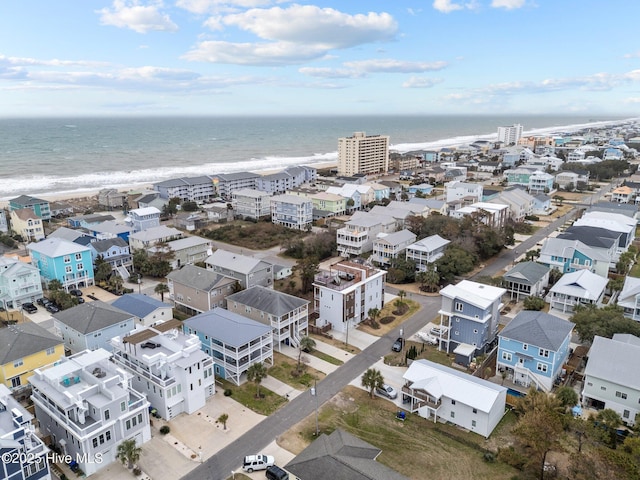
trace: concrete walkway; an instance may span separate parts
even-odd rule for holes
[[[291,386],[269,375],[261,381],[261,385],[280,396],[281,396],[290,400],[296,397],[302,393],[302,391],[298,390]]]
[[[303,352],[302,357],[305,364],[315,369],[328,375],[337,369],[339,366],[330,363],[311,354],[307,354]],[[294,359],[297,363],[299,352],[299,350],[290,346],[282,345],[280,352],[288,357]]]
[[[375,336],[354,328],[350,328],[347,332],[339,332],[332,329],[331,333],[335,339],[356,347],[362,350],[364,350],[371,345],[380,339],[380,337]]]

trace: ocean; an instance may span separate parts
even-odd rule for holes
[[[85,192],[107,187],[119,188],[147,184],[177,177],[244,171],[260,171],[280,169],[295,165],[313,165],[337,161],[337,139],[359,131],[390,136],[391,150],[402,152],[434,149],[468,143],[478,139],[495,140],[498,126],[521,123],[526,134],[569,132],[587,127],[623,122],[623,117],[529,116],[384,116],[282,117],[220,117],[84,118],[0,119],[0,201],[24,194],[40,196],[54,195],[80,196]]]

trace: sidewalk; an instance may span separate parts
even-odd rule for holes
[[[280,396],[291,400],[299,395],[303,392],[294,388],[291,386],[269,375],[261,381],[261,385]]]
[[[335,339],[347,343],[356,347],[360,349],[360,350],[364,350],[372,344],[381,338],[361,331],[356,328],[349,328],[348,332],[339,332],[332,329],[331,333]],[[348,335],[348,341],[346,340]]]
[[[315,369],[328,375],[330,373],[336,370],[340,366],[329,363],[311,354],[307,354],[303,352],[302,357],[307,360],[304,362]],[[299,349],[286,345],[282,345],[280,353],[297,361],[299,353]]]

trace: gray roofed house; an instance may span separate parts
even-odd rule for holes
[[[86,349],[93,350],[100,348],[111,351],[110,338],[125,335],[135,328],[135,316],[100,300],[85,303],[54,314],[54,325],[64,341],[66,347],[74,353],[82,351]]]
[[[520,312],[504,327],[499,336],[522,342],[537,347],[553,351],[558,351],[571,333],[574,327],[572,322],[562,319],[541,311],[525,311]]]
[[[627,334],[614,334],[612,339],[595,336],[590,350],[584,378],[582,396],[582,404],[588,407],[600,409],[610,408],[616,411],[625,423],[632,425],[637,421],[636,417],[640,412],[640,404],[637,400],[640,396],[640,371],[637,367],[640,356],[640,338]]]
[[[200,313],[210,310],[215,307],[226,307],[226,297],[235,291],[235,285],[237,281],[233,278],[193,265],[185,265],[181,268],[170,272],[167,277],[171,297],[174,301],[177,309],[191,313]]]
[[[507,289],[512,299],[520,300],[521,297],[534,296],[542,296],[544,288],[548,287],[550,268],[546,265],[535,262],[529,261],[518,263],[503,276],[503,287]]]
[[[322,434],[284,467],[286,470],[292,473],[302,480],[336,480],[340,479],[359,480],[409,480],[405,476],[376,461],[382,450],[360,439],[341,429],[336,429],[330,435]]]
[[[614,254],[621,236],[621,232],[616,232],[603,228],[585,225],[583,226],[572,226],[568,228],[557,237],[560,238],[574,240],[578,240],[587,245],[593,248],[599,248],[607,251],[611,250]]]
[[[207,270],[209,270],[237,280],[243,288],[248,288],[257,285],[261,285],[270,288],[273,286],[273,265],[265,261],[251,257],[227,251],[222,249],[218,249],[210,256],[205,261]]]
[[[78,238],[83,237],[88,237],[91,239],[93,238],[81,231],[65,227],[59,227],[48,235],[48,238],[59,238],[73,242],[77,240]]]
[[[131,253],[129,243],[119,237],[93,241],[86,245],[91,249],[92,259],[94,263],[99,256],[105,261],[110,264],[113,270],[119,272],[123,279],[129,278],[129,272],[133,267],[133,257]]]
[[[215,189],[211,177],[204,175],[203,176],[185,177],[168,180],[154,184],[154,189],[159,192],[161,198],[168,199],[176,197],[186,201],[193,201],[197,202],[209,200],[215,196]]]
[[[233,382],[238,385],[244,380],[243,376],[252,364],[268,362],[273,365],[273,342],[272,327],[221,308],[216,308],[195,316],[183,322],[183,329],[185,333],[197,335],[201,342],[201,349],[207,354],[213,357],[215,365],[215,375]]]
[[[601,249],[592,248],[578,240],[565,239],[556,237],[548,237],[540,251],[538,262],[547,265],[551,268],[555,268],[564,273],[568,273],[580,269],[587,269],[603,277],[607,277],[612,259],[609,253]]]
[[[119,297],[112,302],[111,305],[123,311],[135,316],[138,320],[138,322],[146,326],[152,326],[159,322],[163,322],[173,318],[172,305],[165,303],[147,295],[131,293]]]
[[[436,234],[422,239],[406,247],[406,259],[416,262],[416,271],[426,271],[429,265],[439,259],[443,255],[446,248],[451,242]]]
[[[309,306],[310,302],[304,299],[271,289],[259,286],[254,287],[235,293],[227,297],[227,309],[232,312],[238,313],[272,327],[275,341],[280,352],[282,343],[286,343],[295,348],[299,347],[301,338],[307,335]]]
[[[598,202],[590,206],[587,212],[594,212],[596,211],[601,212],[622,214],[631,218],[637,218],[639,213],[638,206],[633,204],[626,204],[610,202],[602,201],[604,202]]]
[[[373,253],[371,259],[376,262],[383,264],[390,264],[392,260],[400,257],[404,257],[403,253],[407,247],[415,242],[417,237],[414,233],[405,229],[400,231],[388,234],[387,235],[381,234],[373,241]]]
[[[15,325],[11,325],[5,328],[0,328],[0,367],[10,363],[13,370],[15,360],[24,359],[32,355],[53,349],[63,344],[63,340],[39,325],[31,322],[24,322]],[[46,361],[40,367],[59,359],[52,352],[47,354]],[[21,385],[26,384],[26,381],[12,387],[10,379],[3,377],[4,383],[10,388]],[[61,348],[57,349],[59,354],[63,355],[65,351]]]
[[[151,247],[157,243],[175,240],[183,237],[183,233],[179,230],[175,228],[164,226],[166,225],[159,225],[161,226],[151,228],[143,231],[132,233],[129,237],[129,243],[133,249],[139,249]]]
[[[184,265],[189,264],[194,264],[205,260],[213,248],[211,240],[206,239],[198,236],[191,236],[167,242],[165,246],[160,247],[154,246],[147,249],[151,253],[161,249],[168,248],[174,255],[170,262],[173,269],[179,268]]]

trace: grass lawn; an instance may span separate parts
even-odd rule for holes
[[[401,366],[405,364],[405,354],[412,346],[416,347],[418,355],[415,359],[426,359],[433,362],[450,367],[454,359],[454,355],[449,355],[443,351],[438,351],[437,346],[428,345],[421,342],[407,341],[403,352],[397,352],[391,353],[385,356],[384,359],[385,364],[396,366]]]
[[[199,231],[200,235],[211,239],[246,248],[261,250],[266,249],[283,244],[285,240],[295,237],[303,238],[309,233],[296,230],[289,229],[280,225],[276,225],[270,222],[261,221],[256,223],[244,221],[235,221],[221,225],[215,225]]]
[[[332,356],[320,351],[314,349],[314,350],[309,353],[308,354],[308,355],[312,355],[331,364],[339,366],[343,364],[344,362]]]
[[[395,419],[397,408],[394,404],[379,397],[371,399],[366,391],[349,386],[322,407],[319,413],[319,426],[322,433],[330,433],[337,428],[341,428],[381,449],[382,453],[376,460],[413,479],[420,480],[428,478],[507,480],[518,475],[518,471],[500,462],[488,463],[483,460],[483,455],[490,443],[482,437],[450,425],[437,424],[415,415],[408,415],[404,423]],[[311,415],[277,439],[280,446],[297,454],[313,441],[315,430],[315,415]]]
[[[640,278],[640,263],[634,263],[629,273],[629,276]]]
[[[374,329],[367,325],[361,324],[357,327],[358,329],[375,336],[383,336],[391,330],[395,328],[407,319],[419,311],[421,307],[419,303],[405,298],[403,301],[409,308],[403,315],[399,316],[394,315],[393,312],[398,309],[395,305],[395,300],[386,304],[382,309],[378,319],[378,321],[380,328]],[[385,317],[389,317],[391,316],[396,318],[389,323],[384,324],[379,321]]]
[[[325,377],[325,374],[301,362],[301,366],[303,370],[301,374],[295,375],[297,365],[297,361],[278,352],[274,352],[274,365],[268,371],[269,375],[299,390],[305,390],[313,385],[314,379],[319,381]]]
[[[259,387],[260,394],[260,398],[256,397],[257,388],[255,384],[250,382],[246,382],[240,386],[234,384],[223,379],[219,379],[223,391],[229,389],[232,393],[231,397],[235,400],[258,414],[269,415],[273,413],[284,404],[287,400],[262,386]]]

